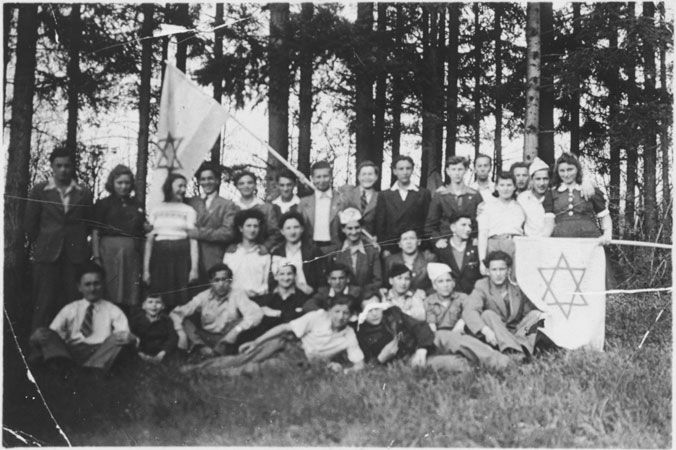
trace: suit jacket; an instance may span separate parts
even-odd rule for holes
[[[206,208],[205,200],[200,197],[195,197],[188,199],[188,204],[196,210],[197,214],[196,226],[197,238],[199,245],[199,251],[200,269],[203,274],[216,263],[222,263],[226,247],[233,242],[234,236],[234,217],[237,210],[236,205],[232,201],[216,196],[211,203],[209,209]]]
[[[414,229],[418,231],[420,239],[423,237],[424,224],[426,219],[431,196],[428,190],[421,188],[416,191],[409,191],[405,201],[402,201],[398,191],[387,190],[380,192],[376,208],[376,232],[379,242],[388,241],[382,245],[383,250],[387,249],[391,251],[396,249],[396,244],[402,232],[408,229]]]
[[[341,242],[340,241],[338,232],[340,228],[338,213],[350,205],[344,195],[339,190],[334,190],[331,200],[329,221],[331,241],[335,243]],[[297,210],[302,214],[304,218],[306,226],[306,232],[308,236],[312,237],[314,233],[315,211],[316,199],[314,193],[301,199]]]
[[[479,332],[485,324],[479,315],[485,310],[491,310],[498,314],[509,330],[515,328],[524,317],[530,312],[537,309],[528,299],[518,286],[507,281],[508,285],[508,293],[506,297],[510,300],[507,302],[496,293],[491,287],[490,281],[488,277],[484,277],[476,282],[474,289],[468,298],[467,307],[463,309],[463,313],[462,317],[470,331],[475,334]]]
[[[442,237],[450,235],[450,219],[457,214],[469,215],[472,219],[473,233],[476,234],[477,230],[477,224],[476,219],[478,206],[483,200],[480,193],[470,188],[466,188],[465,193],[457,196],[449,192],[435,193],[431,201],[425,223],[425,231],[428,236],[433,237]]]
[[[324,255],[314,244],[308,242],[301,245],[301,254],[303,262],[302,268],[307,284],[316,290],[321,286],[326,285],[325,262],[325,258],[320,258]],[[272,256],[286,257],[286,243],[283,242],[276,245],[271,251]],[[272,284],[275,278],[269,277]]]
[[[372,245],[365,246],[366,255],[357,251],[356,269],[353,265],[350,249],[345,249],[333,254],[331,260],[344,265],[351,269],[350,278],[350,285],[360,286],[363,291],[370,291],[379,289],[382,284],[382,271],[380,259],[380,253]]]
[[[432,284],[428,276],[426,267],[427,263],[436,261],[436,256],[427,252],[419,251],[413,262],[411,285],[410,288],[413,291],[420,289],[428,293],[432,288]],[[403,256],[401,252],[389,255],[385,261],[385,280],[389,280],[389,273],[392,266],[397,263],[404,264]]]
[[[78,264],[87,261],[90,257],[90,250],[87,240],[87,235],[92,227],[93,209],[93,197],[89,190],[81,186],[76,185],[70,193],[68,212],[64,210],[61,198],[56,188],[50,189],[48,182],[41,182],[34,187],[29,196],[30,200],[25,211],[25,227],[30,240],[34,245],[34,258],[35,262],[48,263],[56,261],[63,254],[73,263]]]
[[[379,192],[374,192],[365,209],[361,209],[361,195],[359,187],[350,185],[345,185],[337,189],[339,190],[345,198],[346,203],[360,210],[362,216],[363,228],[371,234],[375,234],[376,230],[375,225],[376,208],[379,196]]]
[[[462,265],[459,267],[455,260],[448,238],[446,248],[440,248],[434,247],[434,251],[437,257],[438,262],[446,264],[450,266],[452,275],[456,283],[456,290],[466,294],[470,294],[474,288],[475,282],[482,277],[480,270],[480,264],[477,246],[470,242],[466,244]]]

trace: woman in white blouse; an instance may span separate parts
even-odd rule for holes
[[[477,219],[478,223],[478,249],[482,274],[488,274],[483,263],[486,255],[493,251],[502,250],[514,258],[514,246],[513,237],[523,235],[523,228],[525,221],[525,214],[515,198],[516,184],[509,172],[499,172],[496,181],[497,200],[484,202]]]
[[[265,218],[262,212],[255,208],[238,211],[234,219],[236,243],[230,246],[226,251],[223,262],[231,268],[233,273],[232,288],[242,290],[252,299],[268,293],[268,279],[271,263],[271,256],[261,242],[262,238],[265,234]]]
[[[185,177],[177,173],[169,173],[163,185],[164,201],[154,208],[150,214],[149,221],[154,228],[147,236],[146,240],[143,267],[143,280],[149,286],[149,295],[161,295],[168,311],[191,300],[188,290],[188,283],[198,279],[198,244],[196,240],[188,238],[188,230],[195,229],[196,217],[196,211],[184,202],[187,182]]]

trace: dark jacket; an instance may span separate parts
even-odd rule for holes
[[[334,296],[331,295],[331,288],[327,286],[321,286],[304,305],[304,311],[307,312],[319,309],[328,309],[330,299]],[[359,286],[349,285],[347,295],[352,296],[355,300],[356,303],[351,306],[352,311],[358,311],[360,307],[360,303],[362,299],[362,290]]]
[[[436,261],[436,256],[426,251],[419,251],[418,254],[413,263],[410,290],[414,291],[419,289],[424,291],[427,293],[431,291],[432,285],[427,273],[427,263]],[[394,264],[404,264],[403,256],[402,252],[389,255],[385,261],[385,281],[389,286],[389,271]]]
[[[380,260],[380,253],[372,246],[365,243],[364,248],[366,254],[359,252],[357,254],[356,268],[353,267],[351,254],[349,248],[333,254],[332,261],[344,265],[350,269],[350,284],[360,286],[363,291],[371,291],[379,289],[382,285],[382,270]]]
[[[86,188],[79,186],[75,187],[70,195],[68,211],[64,210],[61,198],[55,187],[49,190],[47,181],[36,185],[31,192],[25,213],[25,228],[30,240],[34,245],[33,257],[36,262],[49,263],[56,261],[64,251],[66,258],[76,264],[83,263],[90,258],[90,248],[87,241],[87,236],[92,226],[93,210],[93,200],[91,192]]]
[[[195,197],[188,199],[188,204],[196,210],[197,214],[196,227],[199,250],[200,270],[204,273],[216,263],[222,263],[226,247],[234,241],[234,217],[237,210],[236,205],[232,201],[216,196],[211,203],[209,209],[206,208],[205,200],[200,197]]]
[[[427,235],[434,238],[445,237],[450,237],[450,221],[453,216],[459,214],[470,216],[472,220],[473,234],[476,235],[478,229],[476,219],[478,206],[483,200],[481,194],[473,189],[467,187],[462,195],[457,195],[447,192],[439,193],[435,193],[431,201],[425,223],[425,231]]]
[[[394,305],[383,312],[383,321],[375,327],[367,322],[360,324],[357,333],[358,342],[365,356],[366,361],[376,361],[380,352],[395,336],[399,336],[399,348],[396,359],[411,355],[419,348],[426,348],[430,353],[435,349],[434,342],[434,334],[426,322],[417,321],[404,313]]]
[[[417,230],[419,239],[423,237],[424,227],[430,202],[430,191],[421,188],[416,191],[409,191],[405,201],[402,201],[399,191],[388,190],[380,192],[376,208],[376,233],[379,242],[388,241],[382,245],[383,250],[397,251],[396,245],[402,232],[411,229]]]
[[[475,282],[482,277],[480,270],[480,264],[477,246],[470,242],[467,243],[461,268],[458,266],[453,255],[449,240],[446,240],[447,244],[445,248],[438,248],[434,245],[434,251],[437,257],[438,262],[446,264],[450,266],[452,275],[456,283],[456,290],[466,294],[470,294],[474,288]]]
[[[361,204],[361,193],[358,186],[344,185],[336,190],[340,192],[344,195],[346,203],[360,210],[362,217],[362,228],[372,235],[375,234],[375,218],[376,210],[379,194],[379,192],[374,192],[365,209],[362,209]]]
[[[141,308],[135,307],[130,314],[129,321],[130,331],[140,339],[139,351],[149,355],[153,356],[162,351],[171,352],[177,347],[178,337],[171,319],[163,313],[157,321],[150,322],[145,313]]]
[[[312,242],[303,242],[301,246],[301,253],[303,261],[303,272],[305,276],[307,284],[316,290],[321,286],[326,285],[325,262],[326,258],[322,258],[322,253]],[[286,257],[286,241],[274,246],[271,252],[272,256]],[[270,277],[271,283],[274,283],[274,278]]]

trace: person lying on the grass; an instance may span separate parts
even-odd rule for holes
[[[543,318],[543,313],[535,307],[516,284],[509,279],[512,263],[511,257],[503,251],[495,251],[488,254],[484,262],[488,270],[488,276],[477,281],[468,302],[467,307],[463,311],[462,317],[470,331],[476,335],[483,335],[486,342],[502,351],[511,350],[520,353],[532,354],[534,347],[538,322]]]
[[[453,371],[462,371],[469,370],[469,366],[464,358],[451,355],[436,355],[436,347],[434,343],[434,334],[427,323],[416,320],[404,313],[397,307],[385,302],[380,303],[379,295],[375,294],[362,302],[362,311],[359,315],[357,337],[361,348],[364,353],[366,362],[374,362],[380,364],[385,364],[396,359],[407,359],[409,364],[414,367],[422,367],[427,366],[437,369]]]
[[[277,286],[268,294],[258,298],[258,302],[264,315],[259,325],[243,332],[238,338],[238,342],[249,342],[275,326],[296,319],[304,314],[303,306],[307,300],[307,296],[297,285],[297,269],[294,263],[287,259],[281,258],[272,263],[273,275]]]
[[[334,262],[327,268],[327,280],[328,286],[319,287],[316,293],[305,303],[304,308],[305,312],[316,310],[321,308],[326,309],[332,298],[340,294],[350,296],[356,299],[357,303],[361,299],[362,293],[362,289],[358,286],[348,284],[350,271],[344,264]],[[356,310],[360,305],[356,304],[351,307]]]
[[[61,309],[48,328],[40,327],[30,336],[31,352],[28,360],[33,363],[57,359],[73,361],[80,366],[108,371],[124,347],[133,347],[137,340],[130,332],[127,319],[122,310],[112,303],[102,298],[104,273],[101,267],[93,263],[86,263],[80,272],[78,279],[78,288],[83,298],[70,303]]]
[[[440,352],[447,353],[460,354],[473,363],[477,363],[498,369],[505,368],[510,362],[509,358],[474,337],[465,334],[465,323],[461,316],[469,300],[468,296],[461,292],[455,291],[456,285],[450,266],[439,263],[430,263],[427,267],[427,271],[432,282],[434,293],[427,297],[424,301],[428,324],[435,333],[434,343]]]
[[[244,291],[231,288],[232,280],[232,270],[221,262],[208,269],[211,287],[197,295],[186,304],[173,309],[170,314],[179,338],[178,347],[189,352],[197,348],[201,356],[211,356],[215,354],[229,354],[236,353],[239,335],[244,331],[256,326],[260,323],[263,317],[263,313],[260,307],[248,297]],[[195,320],[189,316],[199,313],[199,318]]]
[[[345,360],[352,365],[344,371],[358,371],[364,367],[364,355],[359,346],[354,330],[347,326],[351,312],[349,307],[355,302],[354,298],[341,294],[332,298],[328,310],[320,309],[308,313],[288,323],[278,325],[256,339],[241,345],[239,355],[214,358],[199,364],[182,366],[181,372],[197,371],[230,375],[259,372],[273,368],[289,368],[305,365],[309,362],[317,362],[326,363],[329,368],[337,371],[343,369]]]
[[[161,296],[147,296],[142,303],[141,308],[136,307],[131,312],[129,321],[131,332],[139,339],[138,348],[138,355],[142,360],[153,363],[159,363],[169,354],[173,352],[177,347],[178,337],[172,321],[164,312],[165,305]]]
[[[414,292],[410,290],[411,282],[411,270],[404,264],[395,263],[390,267],[388,276],[391,287],[384,295],[384,300],[400,308],[403,312],[420,321],[425,321],[426,316],[423,301],[425,297],[425,292],[419,289]]]

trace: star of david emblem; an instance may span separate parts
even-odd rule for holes
[[[176,169],[182,169],[183,167],[177,156],[177,151],[183,138],[175,138],[169,132],[165,139],[161,139],[157,145],[159,147],[161,154],[156,167],[159,168],[165,168],[170,171]]]
[[[548,305],[557,306],[568,320],[573,306],[587,306],[588,304],[580,288],[586,269],[584,268],[572,268],[562,252],[556,266],[547,268],[538,268],[540,275],[546,283],[546,289],[541,299]],[[574,290],[570,295],[569,299],[562,298],[561,294],[557,294],[552,288],[552,284],[555,278],[560,276],[570,276],[575,286]]]

